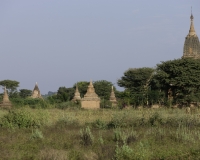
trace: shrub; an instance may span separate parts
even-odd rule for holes
[[[67,102],[58,103],[56,106],[56,108],[61,109],[65,109],[70,108],[79,109],[81,106],[79,101],[75,102],[77,103],[69,101]]]
[[[89,127],[84,128],[86,129],[82,129],[81,128],[80,133],[81,144],[86,146],[91,145],[93,144],[94,140],[94,138]]]
[[[114,131],[114,136],[113,140],[116,142],[122,141],[123,143],[123,135],[121,134],[123,134],[119,128],[115,130]]]
[[[33,130],[32,129],[32,133],[30,139],[42,139],[43,137],[43,136],[42,132],[37,129]]]
[[[24,99],[20,98],[12,98],[11,101],[13,105],[17,107],[21,107],[24,106]]]
[[[40,123],[38,121],[34,120],[34,119],[30,112],[29,112],[25,110],[15,110],[13,111],[9,111],[9,113],[3,117],[2,118],[0,121],[0,126],[10,128],[17,128],[15,127],[22,128],[39,127]]]
[[[102,129],[106,129],[107,127],[107,126],[106,122],[103,121],[99,119],[96,120],[96,121],[92,123],[92,126],[95,128]]]
[[[58,128],[66,128],[68,126],[72,126],[70,125],[76,126],[80,125],[79,124],[78,120],[70,117],[64,117],[60,119],[59,119],[55,126]]]
[[[158,112],[156,112],[149,118],[149,122],[151,126],[156,126],[160,124],[161,124],[162,120],[162,119]]]
[[[50,101],[39,98],[34,98],[36,99],[30,98],[14,98],[12,99],[11,100],[12,104],[17,107],[19,107],[26,106],[26,105],[30,107],[35,109],[36,108],[44,108],[42,109],[48,108],[53,105],[50,104]]]
[[[68,159],[73,160],[82,160],[83,158],[82,159],[83,155],[81,152],[75,150],[71,150],[73,151],[70,151],[68,155]]]
[[[48,108],[49,103],[46,101],[40,98],[34,98],[36,99],[31,98],[28,98],[24,99],[24,105],[29,105],[30,107],[35,109],[36,108],[44,108],[42,109]]]
[[[125,131],[121,131],[120,127],[119,129],[118,127],[115,131],[114,129],[114,136],[113,140],[116,142],[119,142],[119,144],[129,144],[136,141],[138,137],[138,133],[137,135],[136,131],[131,131],[129,130]]]
[[[112,102],[111,102],[108,100],[103,99],[103,100],[100,101],[100,108],[112,108]]]
[[[124,144],[123,146],[119,147],[117,143],[117,145],[115,151],[115,159],[118,160],[128,160],[133,159],[133,151],[128,145]]]
[[[123,115],[115,115],[108,124],[108,128],[116,128],[127,127],[130,123],[130,122],[128,119],[127,121],[128,115],[124,113]]]

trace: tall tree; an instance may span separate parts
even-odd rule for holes
[[[165,91],[166,97],[169,96],[173,97],[174,101],[178,103],[186,103],[188,104],[195,101],[196,102],[200,100],[200,61],[195,59],[186,58],[184,59],[180,59],[163,62],[162,63],[157,65],[157,70],[155,78],[156,79],[160,82],[162,91]]]
[[[111,92],[111,89],[113,85],[112,82],[111,82],[104,80],[98,80],[100,81],[96,81],[92,84],[94,85],[95,91],[100,98],[102,99],[109,100]],[[115,88],[114,86],[114,90],[116,90]]]
[[[127,101],[136,106],[141,105],[148,105],[156,103],[159,103],[160,91],[159,93],[160,85],[158,80],[154,78],[155,74],[156,74],[155,69],[151,68],[143,67],[145,68],[131,68],[124,72],[124,76],[120,77],[122,78],[118,80],[118,84],[120,87],[124,87],[125,89],[124,93],[122,94],[124,98]]]
[[[119,82],[117,82],[120,87],[124,87],[125,89],[129,89],[130,91],[139,93],[143,93],[145,89],[149,84],[155,70],[153,68],[149,68],[145,67],[143,68],[131,68],[124,72],[124,76],[120,77],[122,78],[117,81]]]

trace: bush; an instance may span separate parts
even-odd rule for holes
[[[103,99],[103,100],[100,101],[100,108],[112,108],[112,102],[111,102],[108,100]]]
[[[20,107],[24,106],[24,99],[20,98],[15,98],[11,99],[12,104],[15,106]]]
[[[108,128],[115,128],[128,127],[130,124],[131,126],[130,121],[130,120],[126,118],[129,118],[127,114],[125,113],[122,115],[115,115],[108,124]]]
[[[81,106],[79,101],[75,102],[70,101],[66,102],[58,103],[56,106],[56,108],[61,109],[65,109],[70,108],[73,109],[71,108],[75,109],[79,109]]]
[[[123,131],[119,128],[118,127],[115,131],[114,129],[114,137],[113,139],[114,141],[119,143],[120,144],[129,144],[136,141],[138,137],[138,133],[137,135],[136,131],[132,131],[128,130],[127,131]]]
[[[94,128],[103,129],[107,129],[107,126],[106,122],[103,121],[99,119],[96,120],[96,121],[92,123],[92,125]]]
[[[10,100],[12,101],[10,102],[12,102],[14,106],[19,107],[26,106],[26,105],[30,106],[30,107],[35,109],[36,108],[41,108],[45,109],[50,107],[48,106],[51,106],[50,102],[47,100],[46,100],[39,98],[34,98],[36,99],[30,98],[24,98],[26,99],[22,98],[14,98]]]
[[[128,160],[133,159],[133,153],[134,153],[132,149],[127,145],[125,144],[121,147],[117,146],[119,145],[117,144],[115,152],[115,159],[118,160]]]
[[[24,105],[28,105],[32,108],[44,108],[42,109],[48,108],[48,106],[49,104],[44,100],[40,98],[34,98],[36,99],[30,98],[26,98],[28,99],[24,99]]]
[[[160,124],[161,124],[162,120],[162,119],[158,112],[156,112],[149,118],[149,122],[151,126],[156,126]]]
[[[37,129],[35,129],[34,131],[33,129],[30,139],[42,139],[43,137],[43,136],[42,132]]]
[[[64,117],[59,120],[58,121],[55,126],[57,127],[55,128],[65,128],[72,125],[74,126],[72,127],[76,126],[80,125],[79,124],[78,120],[74,119],[70,117]]]
[[[89,127],[84,128],[86,129],[82,129],[81,128],[80,133],[81,144],[86,146],[91,145],[93,144],[94,140],[94,138],[91,132]]]
[[[29,128],[34,127],[32,128],[37,128],[44,124],[47,120],[47,116],[46,115],[42,115],[42,113],[37,114],[40,115],[37,117],[32,113],[29,111],[23,109],[19,109],[17,110],[13,110],[9,111],[9,113],[3,116],[0,120],[0,125],[1,127],[12,128]]]
[[[67,157],[71,160],[82,160],[83,158],[82,159],[83,155],[81,152],[75,150],[71,150],[68,155]]]

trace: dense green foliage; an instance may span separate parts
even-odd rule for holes
[[[1,82],[0,80],[0,85],[5,87],[6,85],[6,88],[10,90],[10,91],[14,91],[18,88],[16,87],[19,87],[19,82],[14,80],[2,80]]]
[[[59,89],[58,89],[56,98],[58,101],[59,102],[64,102],[69,101],[73,99],[74,93],[75,92],[74,88],[59,87]]]
[[[95,89],[95,91],[100,98],[102,99],[109,100],[111,92],[111,89],[113,85],[111,82],[105,80],[101,80],[99,81],[95,81],[93,84],[93,85]],[[116,90],[115,87],[114,90]]]
[[[47,100],[45,100],[38,98],[35,99],[31,98],[24,98],[26,99],[22,98],[12,98],[11,101],[13,105],[13,107],[17,107],[17,108],[25,106],[28,106],[32,108],[49,108],[53,107],[50,105],[53,103],[49,102],[48,98]]]
[[[81,82],[77,82],[76,85],[75,83],[73,87],[75,91],[76,87],[77,84],[78,88],[78,89],[80,93],[81,98],[82,96],[83,98],[85,94],[86,94],[89,83],[90,82],[84,81],[79,81]]]
[[[32,92],[31,90],[25,89],[20,89],[19,92],[20,90],[19,95],[21,98],[26,98],[30,96],[31,96]]]
[[[135,106],[142,105],[147,105],[151,104],[158,103],[159,99],[159,89],[157,86],[157,81],[153,80],[155,73],[155,69],[151,68],[143,67],[145,68],[132,68],[124,72],[124,76],[120,77],[122,78],[118,80],[118,85],[125,88],[125,91],[123,92],[119,95],[125,102],[126,103],[131,104]]]
[[[136,68],[127,70],[122,77],[118,81],[118,85],[125,88],[125,91],[117,95],[125,101],[135,106],[142,105],[160,104],[165,105],[169,105],[169,103],[178,104],[182,106],[185,105],[190,105],[192,102],[197,104],[200,100],[200,60],[189,59],[180,59],[167,61],[157,65],[157,69],[147,68]]]
[[[157,71],[155,79],[157,79],[161,85],[160,88],[162,90],[166,93],[166,97],[170,91],[172,95],[175,103],[184,103],[189,104],[192,102],[198,102],[200,99],[200,62],[199,60],[191,59],[187,58],[189,59],[179,59],[171,61],[162,62],[162,63],[157,65]]]
[[[123,87],[130,90],[130,91],[134,93],[134,92],[139,93],[144,93],[146,88],[144,87],[148,86],[149,82],[150,81],[152,76],[154,72],[154,69],[150,68],[132,68],[124,72],[124,76],[120,77],[122,78],[118,80],[118,85],[121,87]]]

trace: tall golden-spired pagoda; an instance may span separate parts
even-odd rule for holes
[[[95,90],[93,86],[92,81],[90,81],[90,83],[88,87],[87,92],[84,96],[84,98],[82,98],[81,102],[81,106],[82,108],[91,109],[96,109],[100,108],[100,99],[96,93],[95,94]]]
[[[42,98],[42,96],[41,96],[39,88],[37,82],[36,82],[35,86],[32,92],[31,98]]]
[[[6,85],[4,88],[4,91],[3,100],[0,104],[0,107],[5,108],[11,108],[12,105],[9,99],[8,94],[6,89]]]
[[[191,14],[190,18],[191,20],[190,29],[188,35],[186,36],[184,45],[183,54],[182,58],[189,58],[200,59],[200,43],[197,35],[194,28],[194,21],[193,23],[194,17],[192,13]]]

